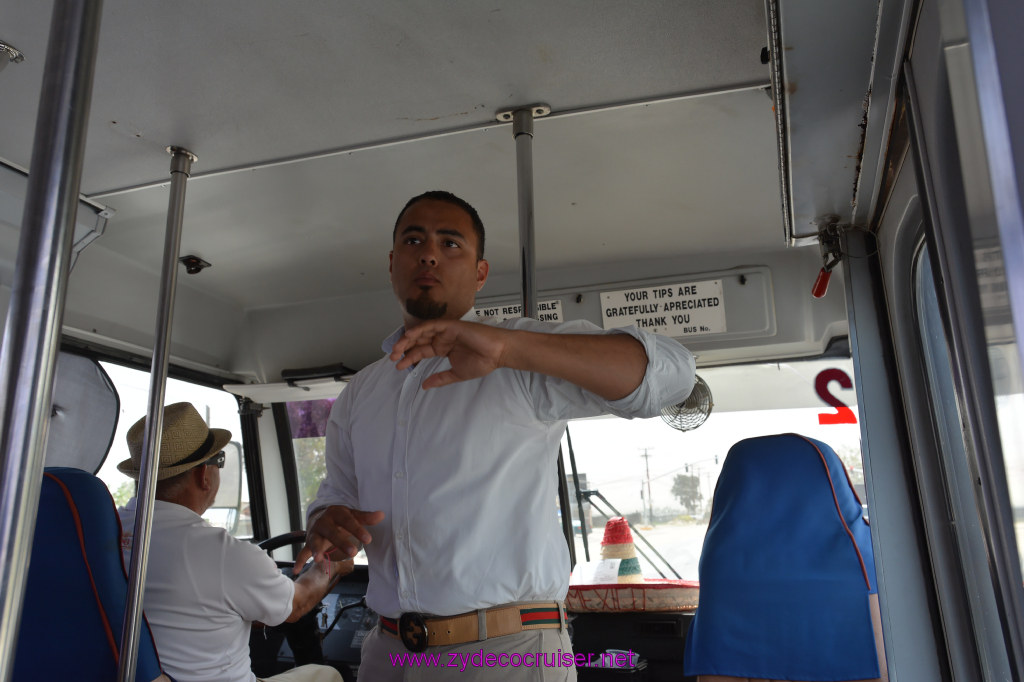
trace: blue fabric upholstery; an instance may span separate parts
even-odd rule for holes
[[[829,445],[793,433],[746,439],[730,448],[718,482],[699,566],[700,590],[699,605],[686,642],[685,671],[687,675],[717,675],[750,678],[827,681],[875,679],[880,675],[869,606],[869,594],[875,592],[875,573],[869,528],[841,461]]]
[[[121,527],[111,498],[103,483],[89,473],[72,468],[46,468],[44,475],[13,673],[14,682],[66,680],[108,682],[117,678],[118,656],[127,592],[127,581],[120,550]],[[136,681],[148,682],[158,677],[161,671],[148,625],[143,622]]]

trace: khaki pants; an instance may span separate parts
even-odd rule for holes
[[[420,655],[410,653],[399,639],[381,633],[378,625],[367,636],[363,643],[358,677],[361,682],[426,682],[438,680],[449,680],[461,682],[492,682],[497,680],[515,682],[573,682],[577,679],[575,667],[559,664],[569,662],[573,654],[567,631],[555,629],[533,630],[466,644],[431,647]]]

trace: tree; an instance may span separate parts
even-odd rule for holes
[[[326,475],[325,444],[325,437],[312,437],[310,438],[297,438],[293,440],[293,445],[300,490],[300,501],[304,511],[315,497],[320,484]]]
[[[113,492],[112,496],[117,507],[122,507],[127,504],[130,498],[135,495],[135,490],[136,482],[133,480],[129,480],[124,482]]]
[[[846,444],[842,444],[834,448],[834,450],[846,469],[852,484],[861,485],[864,483],[863,467],[863,458],[860,449]]]
[[[678,474],[674,478],[671,492],[679,501],[681,505],[688,513],[693,514],[699,511],[703,502],[703,498],[699,484],[699,477],[695,475]]]
[[[300,502],[304,511],[315,497],[320,484],[326,475],[325,446],[325,434],[327,421],[335,399],[321,399],[317,400],[291,402],[287,404],[288,416],[292,439],[300,490]]]

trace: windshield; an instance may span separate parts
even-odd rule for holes
[[[230,430],[233,439],[225,448],[225,465],[221,473],[221,485],[213,504],[202,516],[212,524],[224,528],[237,537],[252,537],[248,479],[242,455],[241,430],[237,399],[227,392],[168,377],[165,394],[165,405],[184,401],[192,403],[210,426]],[[107,362],[100,362],[117,390],[120,401],[120,412],[114,438],[108,454],[97,475],[106,485],[118,507],[125,505],[135,494],[136,482],[118,471],[117,464],[130,456],[125,438],[130,426],[146,415],[150,381],[150,373]]]
[[[843,461],[862,503],[866,503],[852,360],[839,358],[698,369],[698,374],[709,386],[714,405],[709,417],[696,430],[678,431],[661,418],[628,420],[611,417],[571,421],[568,438],[562,438],[572,506],[578,563],[586,559],[581,530],[586,525],[590,560],[601,559],[601,542],[608,516],[620,513],[630,522],[643,575],[648,578],[670,578],[697,579],[700,554],[709,519],[714,491],[726,454],[733,444],[748,437],[793,432],[829,443]],[[569,458],[570,439],[582,490],[591,491],[583,512],[585,524],[580,523]],[[639,535],[647,539],[666,561],[661,561]]]

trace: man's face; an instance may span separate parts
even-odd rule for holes
[[[488,264],[486,260],[477,260],[477,238],[470,216],[458,206],[444,201],[423,199],[407,208],[397,226],[389,270],[394,291],[403,308],[406,328],[428,319],[459,319],[473,306],[476,292],[481,289],[487,278]]]
[[[206,491],[204,503],[204,511],[209,509],[213,504],[216,498],[221,483],[220,476],[220,470],[217,466],[209,464],[201,465],[209,487]]]

